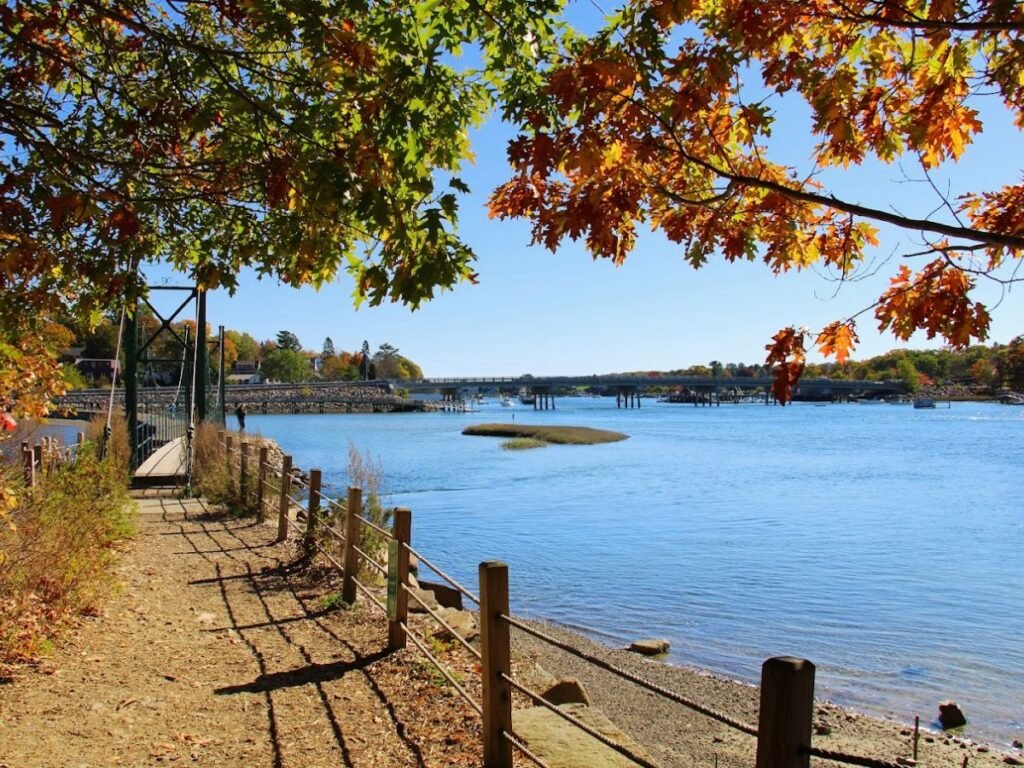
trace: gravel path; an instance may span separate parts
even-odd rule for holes
[[[196,765],[288,768],[474,765],[479,762],[479,729],[477,717],[450,692],[440,689],[409,651],[386,655],[386,622],[369,604],[347,611],[324,611],[319,600],[338,586],[325,571],[296,563],[294,545],[274,543],[274,529],[207,509],[202,502],[146,498],[140,502],[140,533],[123,551],[119,568],[122,588],[98,617],[84,621],[78,633],[39,669],[27,671],[0,687],[0,768]]]

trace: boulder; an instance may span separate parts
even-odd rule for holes
[[[427,581],[419,581],[420,588],[433,592],[438,603],[442,606],[448,608],[453,608],[459,610],[463,610],[462,594],[457,590],[445,584],[435,583]]]
[[[427,613],[427,608],[436,611],[440,606],[432,591],[425,590],[417,587],[410,588],[410,595],[408,603],[408,609],[410,613]],[[412,596],[415,595],[418,600]]]
[[[635,641],[626,650],[648,656],[653,656],[665,653],[669,650],[670,644],[667,640],[656,638],[649,638]]]
[[[940,703],[938,720],[944,730],[947,730],[964,726],[967,722],[966,718],[959,706],[955,701],[949,700]]]
[[[530,749],[551,768],[635,768],[636,764],[543,707],[528,708],[513,711],[513,730],[526,741]],[[640,747],[611,723],[603,713],[580,704],[567,704],[558,708],[570,713],[612,740],[627,747],[643,759],[650,761],[650,756]]]
[[[466,641],[471,642],[479,637],[479,631],[474,614],[468,611],[442,608],[438,613],[451,628],[456,633]],[[432,634],[433,637],[444,642],[449,642],[455,640],[451,632],[443,626],[439,626]]]
[[[590,707],[591,702],[581,682],[575,678],[566,678],[561,680],[542,693],[542,698],[552,704],[559,706],[565,704],[582,704]]]

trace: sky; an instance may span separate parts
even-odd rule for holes
[[[682,249],[655,233],[641,234],[636,250],[621,267],[592,259],[581,245],[569,243],[553,253],[531,244],[528,222],[489,220],[485,205],[488,193],[510,176],[504,148],[511,131],[494,119],[474,135],[477,163],[459,174],[474,191],[460,202],[460,233],[477,254],[478,285],[462,284],[413,311],[401,305],[353,308],[353,281],[345,274],[319,291],[293,288],[243,272],[236,295],[214,290],[208,297],[208,322],[249,333],[259,340],[274,338],[279,330],[293,331],[306,349],[319,350],[328,336],[338,350],[358,350],[365,339],[373,350],[386,341],[419,365],[429,377],[548,375],[572,375],[681,368],[710,362],[761,363],[772,335],[786,325],[805,326],[816,332],[829,322],[848,317],[876,301],[906,254],[920,249],[919,236],[886,227],[881,229],[877,275],[840,285],[816,272],[789,273],[775,278],[763,264],[711,262],[699,271],[683,262]],[[952,171],[936,173],[932,180],[952,197],[1020,181],[1024,159],[1022,135],[999,105],[980,103],[985,132]],[[939,201],[929,185],[905,180],[921,174],[913,168],[869,163],[847,171],[830,171],[821,178],[840,196],[912,216],[927,216]],[[774,159],[806,169],[812,146],[804,105],[791,101],[781,104],[770,150]],[[1024,285],[1006,294],[994,286],[984,286],[978,296],[995,307],[989,342],[1005,343],[1024,332]],[[919,335],[906,344],[878,331],[870,311],[857,322],[860,342],[852,357],[859,360],[899,347],[922,348],[942,346]],[[184,282],[157,268],[149,273],[152,282]]]

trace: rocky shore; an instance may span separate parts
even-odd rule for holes
[[[755,762],[756,739],[638,687],[520,631],[513,632],[514,648],[528,668],[532,665],[539,680],[579,679],[593,706],[646,751],[660,766],[732,766],[748,768]],[[888,722],[821,701],[815,704],[813,747],[908,765],[957,768],[967,765],[988,767],[1024,764],[1024,754],[1020,748],[977,743],[952,731],[942,732],[921,727],[916,764],[913,758],[913,725]],[[533,622],[543,632],[603,660],[741,722],[756,726],[759,706],[759,688],[692,668],[667,664],[621,649],[613,649],[554,624]],[[826,761],[811,760],[824,766]]]

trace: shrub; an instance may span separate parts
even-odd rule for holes
[[[234,484],[227,470],[227,460],[226,449],[220,438],[221,427],[212,422],[201,422],[196,429],[193,438],[193,487],[196,492],[213,503],[234,507],[238,501]]]
[[[363,510],[361,515],[386,531],[392,527],[393,510],[382,505],[382,492],[384,481],[384,473],[383,466],[379,458],[374,458],[369,454],[362,454],[354,443],[350,441],[348,451],[348,472],[350,485],[362,488]],[[360,547],[368,556],[380,561],[387,548],[388,539],[371,527],[365,525],[361,527]],[[363,564],[360,570],[363,576],[380,575],[377,571]]]
[[[105,429],[107,418],[103,413],[95,415],[87,424],[85,430],[86,441],[92,444],[99,458],[109,457],[111,467],[123,473],[123,477],[126,483],[130,473],[131,457],[131,450],[127,420],[122,409],[118,407],[114,410],[111,420],[111,431],[108,439],[104,439]]]
[[[73,616],[94,613],[115,582],[111,570],[114,543],[133,533],[132,506],[126,490],[124,470],[109,457],[101,461],[89,442],[75,459],[44,477],[36,487],[23,489],[10,516],[11,525],[0,528],[0,551],[6,552],[6,560],[0,567],[0,664],[33,659],[48,649],[52,640]]]

